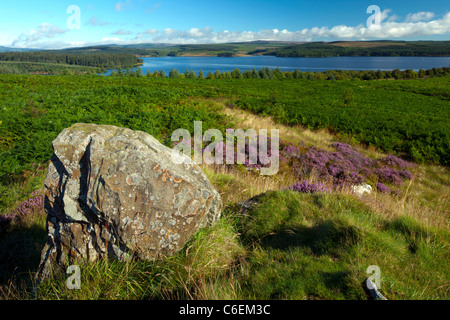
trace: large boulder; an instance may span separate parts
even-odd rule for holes
[[[58,268],[82,261],[93,261],[106,256],[124,261],[133,257],[144,259],[159,259],[177,252],[202,227],[212,225],[219,219],[222,205],[219,195],[200,168],[186,156],[183,164],[175,164],[171,157],[172,149],[167,148],[147,133],[113,126],[89,124],[75,124],[69,128],[63,130],[53,142],[54,153],[49,166],[45,182],[45,208],[47,215],[48,240],[42,252],[41,261],[38,272],[38,278],[43,279]]]

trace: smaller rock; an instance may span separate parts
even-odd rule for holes
[[[359,185],[353,186],[353,192],[359,195],[364,195],[365,193],[370,194],[372,191],[372,187],[368,184],[361,184],[363,185]]]
[[[375,300],[387,300],[378,290],[378,289],[375,283],[373,282],[368,278],[366,278],[364,282],[364,288],[370,297],[371,298]]]

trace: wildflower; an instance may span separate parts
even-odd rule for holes
[[[378,191],[382,193],[390,193],[391,191],[391,189],[382,183],[378,182],[376,186]]]
[[[307,180],[303,180],[303,181],[297,183],[289,187],[285,188],[285,189],[303,193],[310,193],[325,192],[329,191],[327,187],[321,183],[315,183],[317,184],[312,183]]]

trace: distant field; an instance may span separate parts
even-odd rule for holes
[[[328,44],[341,47],[351,47],[372,48],[377,47],[392,46],[403,46],[408,45],[404,42],[377,42],[369,41],[371,42],[363,41],[341,41],[337,42],[332,42]]]

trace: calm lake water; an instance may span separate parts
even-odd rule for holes
[[[399,70],[411,69],[415,70],[437,68],[450,66],[450,57],[339,57],[317,58],[285,58],[270,56],[253,56],[249,57],[173,57],[143,58],[145,64],[141,67],[144,74],[149,70],[151,72],[163,70],[168,74],[171,69],[176,69],[183,73],[188,69],[195,71],[197,75],[201,69],[206,77],[207,72],[224,71],[231,71],[237,67],[242,71],[267,67],[274,69],[278,67],[283,71],[292,71],[296,69],[302,71],[306,71],[345,70],[386,70],[401,69]],[[110,69],[106,75],[110,75]]]

